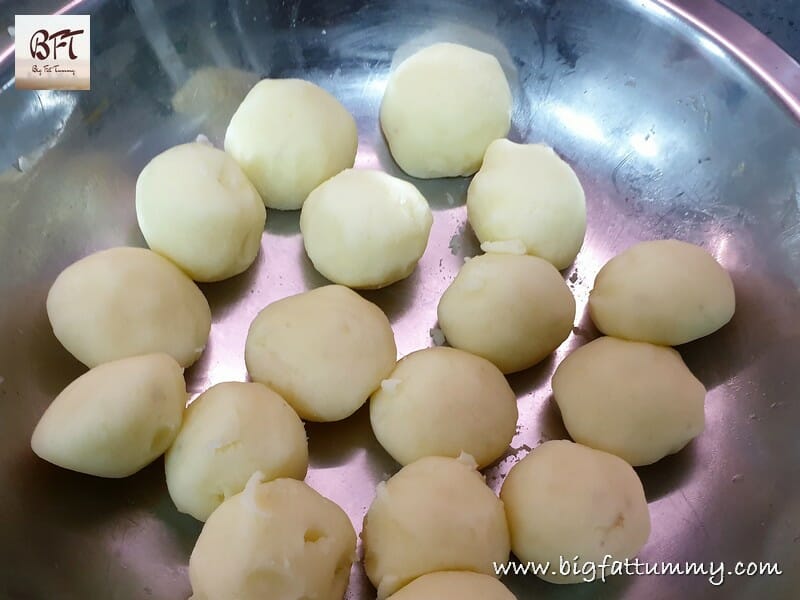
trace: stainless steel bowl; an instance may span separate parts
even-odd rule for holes
[[[509,76],[515,97],[512,139],[548,142],[573,164],[587,191],[590,219],[585,246],[573,267],[564,273],[576,296],[580,313],[572,337],[544,364],[510,379],[519,396],[520,429],[506,457],[487,471],[487,482],[496,489],[512,464],[542,440],[566,436],[550,397],[549,377],[561,357],[596,334],[583,309],[595,274],[606,260],[638,239],[676,237],[704,245],[733,274],[739,303],[734,321],[716,334],[680,348],[686,362],[708,387],[706,432],[681,453],[640,471],[650,503],[654,530],[640,557],[647,561],[704,562],[777,561],[783,576],[729,577],[717,588],[704,577],[621,577],[582,586],[556,587],[528,575],[506,578],[518,598],[795,598],[800,580],[800,402],[800,193],[800,67],[746,24],[711,0],[406,0],[312,0],[264,3],[244,0],[186,2],[131,0],[73,3],[72,11],[92,10],[93,58],[91,93],[15,91],[9,54],[4,52],[0,72],[0,240],[0,597],[12,599],[175,599],[189,596],[186,562],[201,524],[176,512],[167,495],[160,461],[128,480],[100,480],[57,469],[35,458],[29,447],[30,431],[50,400],[84,369],[53,338],[44,310],[46,290],[62,267],[92,251],[114,245],[143,244],[133,213],[133,187],[138,170],[157,152],[206,132],[217,144],[245,84],[198,88],[174,112],[172,97],[197,70],[210,65],[246,70],[256,76],[308,78],[335,93],[356,116],[361,137],[357,163],[403,176],[388,154],[377,123],[381,95],[394,55],[436,40],[460,41],[497,54]],[[215,313],[210,348],[187,376],[193,394],[220,380],[244,380],[243,346],[247,326],[258,310],[271,301],[324,283],[302,252],[297,213],[272,212],[257,263],[245,274],[227,282],[203,286]],[[478,250],[464,219],[465,179],[416,181],[436,212],[431,243],[416,272],[406,281],[364,296],[379,303],[393,321],[401,354],[431,345],[437,299],[466,257]],[[371,435],[365,409],[343,423],[309,426],[312,467],[307,481],[341,505],[358,528],[376,483],[397,469]],[[354,568],[348,599],[374,597],[360,567]]]

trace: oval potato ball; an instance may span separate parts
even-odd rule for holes
[[[364,564],[367,575],[377,590],[379,599],[384,599],[416,578],[431,572],[451,570],[472,571],[494,576],[493,563],[507,562],[509,555],[509,534],[502,503],[486,484],[469,456],[458,459],[439,457],[426,457],[406,466],[387,481],[378,485],[375,497],[365,517],[362,538],[364,545]]]
[[[356,535],[348,517],[339,507],[304,483],[293,479],[280,479],[260,484],[256,473],[242,492],[226,500],[211,515],[202,530],[190,557],[189,574],[194,600],[296,600],[306,598],[320,600],[341,600],[347,587],[352,563],[355,557]]]
[[[692,439],[703,431],[705,388],[686,366],[678,352],[670,348],[642,342],[633,342],[603,336],[577,349],[561,362],[552,379],[553,392],[566,428],[573,440],[590,447],[617,455],[634,466],[648,465],[680,450]]]
[[[528,253],[543,258],[560,270],[569,266],[575,259],[583,243],[586,227],[586,208],[584,191],[578,178],[570,166],[558,156],[551,147],[541,144],[518,144],[505,139],[493,141],[487,149],[482,166],[469,185],[467,196],[468,221],[480,242],[494,242],[518,240],[524,244]]]
[[[31,448],[39,457],[58,466],[90,475],[120,479],[137,472],[165,452],[178,433],[187,397],[182,368],[171,356],[158,353],[121,359],[94,367],[67,386],[55,399],[42,416],[32,435]]]
[[[358,137],[355,120],[339,101],[322,88],[310,82],[297,79],[263,79],[252,88],[232,117],[225,136],[224,148],[239,164],[257,189],[267,207],[284,210],[300,209],[308,194],[321,183],[344,169],[353,167],[357,149]]]
[[[373,431],[381,446],[400,464],[406,465],[426,456],[446,456],[457,458],[462,452],[471,455],[481,468],[493,462],[506,451],[515,433],[518,414],[515,394],[501,372],[487,360],[460,350],[444,347],[435,347],[411,353],[402,359],[370,399],[370,418]]]
[[[252,264],[258,253],[266,218],[266,210],[257,192],[234,160],[223,151],[202,143],[189,143],[173,147],[153,158],[140,173],[136,187],[136,209],[138,224],[150,248],[173,262],[196,281],[209,282],[222,280],[243,272]]]
[[[497,59],[492,55],[459,44],[437,43],[417,52],[402,62],[390,75],[380,108],[380,123],[393,157],[402,170],[414,177],[425,178],[468,176],[478,170],[487,147],[495,139],[505,137],[510,129],[512,98],[507,79]]]
[[[513,373],[535,365],[557,348],[569,336],[574,323],[576,307],[574,297],[558,271],[547,261],[533,256],[491,252],[474,258],[464,264],[440,300],[438,307],[439,326],[450,345],[483,357],[493,363],[504,373]]]
[[[49,290],[46,303],[47,313],[55,336],[73,356],[89,367],[126,357],[158,352],[170,354],[184,367],[188,367],[198,359],[206,345],[210,331],[211,315],[207,300],[194,282],[169,260],[150,250],[130,247],[117,247],[94,253],[75,262],[61,272]]]
[[[354,288],[380,288],[405,278],[411,274],[426,248],[433,218],[427,201],[412,184],[379,171],[364,169],[348,169],[331,178],[312,191],[301,210],[300,226],[306,251],[316,270],[331,281]]]
[[[227,498],[242,491],[252,474],[258,471],[262,473],[262,481],[288,477],[302,480],[306,474],[308,463],[308,445],[303,423],[291,407],[276,393],[260,383],[225,382],[215,385],[196,398],[187,409],[181,429],[165,457],[166,480],[170,495],[178,510],[203,521]]]
[[[345,286],[331,285],[282,299],[269,305],[261,311],[250,326],[245,347],[245,361],[251,378],[274,389],[294,408],[301,418],[312,421],[336,421],[348,417],[362,406],[373,391],[378,388],[394,367],[397,353],[393,332],[387,317],[379,308]]]
[[[584,581],[583,569],[602,562],[607,554],[617,561],[632,558],[647,541],[650,531],[650,516],[642,485],[636,473],[630,465],[616,456],[565,440],[556,440],[543,443],[512,467],[502,486],[500,497],[504,503],[510,529],[512,550],[520,561],[555,565],[557,570],[562,558],[578,565],[576,572],[564,575],[550,572],[538,576],[552,583],[576,583]]]
[[[442,571],[421,576],[413,581],[391,596],[387,600],[516,600],[515,596],[505,586],[492,576],[465,571]]]
[[[658,240],[638,243],[612,259],[599,270],[588,304],[591,318],[598,329],[606,335],[663,345],[680,345],[711,334],[730,321],[735,311],[735,292],[730,276],[708,252],[699,246],[676,240]]]

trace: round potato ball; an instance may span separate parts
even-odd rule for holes
[[[242,492],[224,501],[211,515],[205,524],[192,552],[189,563],[189,576],[193,592],[192,600],[296,600],[305,598],[321,600],[342,600],[347,586],[356,548],[356,534],[349,519],[342,509],[304,483],[293,479],[280,479],[260,484],[256,473]]]
[[[362,535],[364,546],[364,564],[367,575],[377,590],[379,600],[386,598],[416,578],[429,573],[448,570],[469,571],[495,576],[493,564],[507,561],[509,556],[509,533],[502,503],[485,484],[473,461],[442,457],[426,457],[406,466],[387,481],[378,485],[375,498],[366,514]]]
[[[711,334],[730,321],[735,311],[735,296],[733,284],[728,273],[708,252],[699,246],[676,240],[658,240],[638,243],[612,259],[599,271],[589,298],[588,306],[592,320],[600,331],[610,336],[662,345],[679,345]]]
[[[543,443],[512,467],[502,486],[500,497],[504,503],[509,525],[512,551],[522,562],[549,563],[557,570],[536,575],[552,583],[576,583],[584,581],[583,571],[587,563],[601,563],[607,554],[617,561],[632,558],[647,541],[650,531],[650,517],[642,485],[634,469],[619,457],[565,440],[556,440]],[[557,569],[562,559],[577,564],[577,569],[564,575]]]
[[[391,596],[387,600],[516,600],[515,596],[505,586],[492,576],[465,571],[442,571],[421,576],[413,581]]]
[[[524,244],[528,253],[543,258],[560,270],[569,266],[575,259],[583,243],[586,226],[586,207],[584,191],[573,169],[548,146],[540,144],[518,144],[505,139],[495,140],[488,148],[480,170],[471,181],[467,195],[468,220],[478,239],[482,242],[518,240]]]
[[[32,435],[31,448],[39,457],[58,466],[86,474],[111,478],[126,477],[142,469],[166,451],[178,433],[187,397],[182,368],[170,355],[156,353],[116,360],[94,367],[67,386],[49,406],[39,421]]]
[[[213,386],[193,401],[186,411],[181,429],[165,457],[166,481],[170,495],[178,510],[203,521],[226,499],[242,491],[253,472],[261,472],[263,481],[289,477],[301,480],[305,477],[308,464],[308,445],[303,423],[291,407],[276,393],[260,383],[225,382]]]
[[[677,351],[666,347],[603,336],[576,350],[561,362],[552,379],[553,392],[566,428],[573,440],[590,447],[617,455],[635,466],[648,465],[680,450],[692,439],[703,431],[705,388],[686,366]]]
[[[207,300],[194,282],[169,260],[150,250],[130,247],[118,247],[97,252],[75,262],[62,271],[49,290],[46,303],[47,313],[55,336],[73,356],[89,367],[126,357],[158,352],[168,353],[184,367],[188,367],[198,359],[206,345],[211,328],[211,313]]]
[[[267,212],[257,192],[234,160],[223,151],[202,143],[190,143],[173,147],[152,159],[140,173],[136,187],[136,209],[138,224],[150,248],[173,262],[196,281],[208,282],[222,280],[243,272],[252,264],[258,253]]]
[[[395,366],[397,352],[393,332],[387,317],[379,308],[344,286],[329,285],[274,302],[262,310],[250,326],[245,347],[245,361],[252,380],[265,384],[279,393],[303,419],[313,421],[336,421],[348,417],[364,404],[370,395]]]
[[[312,191],[302,209],[300,225],[306,252],[317,270],[331,281],[354,288],[380,288],[405,278],[411,274],[426,248],[433,218],[427,201],[412,184],[379,171],[364,169],[348,169],[331,178]]]
[[[300,209],[309,193],[321,183],[344,169],[353,166],[357,150],[358,136],[354,119],[336,98],[320,87],[310,82],[297,79],[263,79],[252,88],[232,117],[225,136],[224,148],[239,164],[257,189],[267,207],[284,210]]]
[[[370,418],[373,432],[383,448],[400,464],[407,465],[425,456],[446,456],[457,458],[462,452],[471,455],[480,467],[490,464],[506,451],[515,433],[518,414],[515,394],[501,372],[487,360],[460,350],[444,347],[436,347],[415,352],[403,358],[370,399]]]
[[[474,258],[464,264],[456,277],[444,293],[438,305],[438,319],[440,327],[450,345],[488,359],[504,373],[513,373],[535,365],[557,348],[569,336],[574,323],[576,307],[574,297],[558,271],[547,261],[533,256],[491,252]]]
[[[459,44],[437,43],[417,52],[402,62],[390,75],[380,109],[380,123],[393,157],[402,170],[414,177],[425,178],[468,176],[476,172],[491,141],[506,136],[510,128],[512,97],[508,82],[498,60],[492,55]]]

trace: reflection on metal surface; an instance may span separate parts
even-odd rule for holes
[[[382,169],[408,179],[391,160],[377,122],[383,86],[398,49],[430,36],[467,36],[501,58],[514,90],[513,140],[549,143],[573,165],[587,192],[588,227],[585,245],[574,265],[564,273],[579,308],[572,336],[544,363],[509,378],[519,398],[519,430],[507,455],[486,471],[487,482],[496,490],[513,463],[541,441],[566,435],[550,396],[549,379],[559,360],[597,334],[584,309],[595,275],[604,262],[639,239],[675,237],[704,245],[731,271],[737,291],[737,315],[716,335],[681,347],[682,356],[708,389],[706,432],[684,451],[640,471],[653,514],[653,532],[642,559],[679,561],[796,560],[800,488],[796,431],[800,408],[791,398],[800,385],[800,208],[800,128],[793,84],[800,81],[800,69],[751,30],[735,41],[761,53],[744,58],[728,36],[743,24],[708,0],[615,1],[408,0],[400,11],[391,1],[193,2],[151,2],[145,19],[126,2],[93,2],[93,91],[40,98],[10,88],[0,94],[0,298],[0,423],[7,425],[0,446],[0,489],[14,491],[0,497],[3,589],[10,597],[61,598],[174,599],[189,596],[186,562],[200,525],[171,508],[160,462],[126,481],[103,481],[60,470],[34,459],[28,435],[49,401],[83,370],[52,337],[42,304],[50,284],[62,267],[94,250],[119,244],[142,245],[133,210],[134,179],[144,164],[164,148],[216,131],[218,143],[231,99],[196,112],[189,99],[173,111],[173,97],[193,73],[215,65],[257,75],[309,78],[337,95],[357,119],[360,141],[357,166]],[[244,274],[223,283],[202,285],[214,313],[212,340],[200,361],[185,373],[193,395],[222,380],[246,378],[243,350],[248,325],[266,303],[326,283],[304,255],[296,213],[271,212],[257,263]],[[438,299],[465,260],[480,250],[466,222],[465,199],[468,179],[414,181],[435,211],[430,244],[412,277],[386,289],[363,293],[390,315],[401,355],[433,344]],[[338,424],[309,425],[312,485],[344,506],[357,529],[377,483],[397,468],[370,433],[367,409]],[[557,587],[523,576],[506,579],[519,600],[602,596],[606,598],[710,597],[717,591],[701,578],[615,578],[602,586]],[[799,583],[797,571],[780,578],[737,580],[724,588],[725,598],[791,597]],[[347,597],[352,600],[375,597],[358,565]],[[27,173],[10,169],[14,161],[54,139]],[[8,81],[7,61],[0,61],[3,81]],[[156,41],[149,24],[160,27]]]
[[[633,134],[630,138],[630,144],[639,155],[650,158],[658,157],[659,152],[659,148],[652,133],[648,133],[644,134]]]
[[[566,105],[559,104],[553,106],[551,110],[555,116],[570,133],[575,136],[580,138],[584,138],[590,141],[601,144],[605,142],[606,138],[602,130],[592,116],[578,112]]]

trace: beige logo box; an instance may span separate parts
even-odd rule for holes
[[[16,15],[14,28],[15,44],[15,87],[19,89],[58,90],[90,90],[90,15]]]

